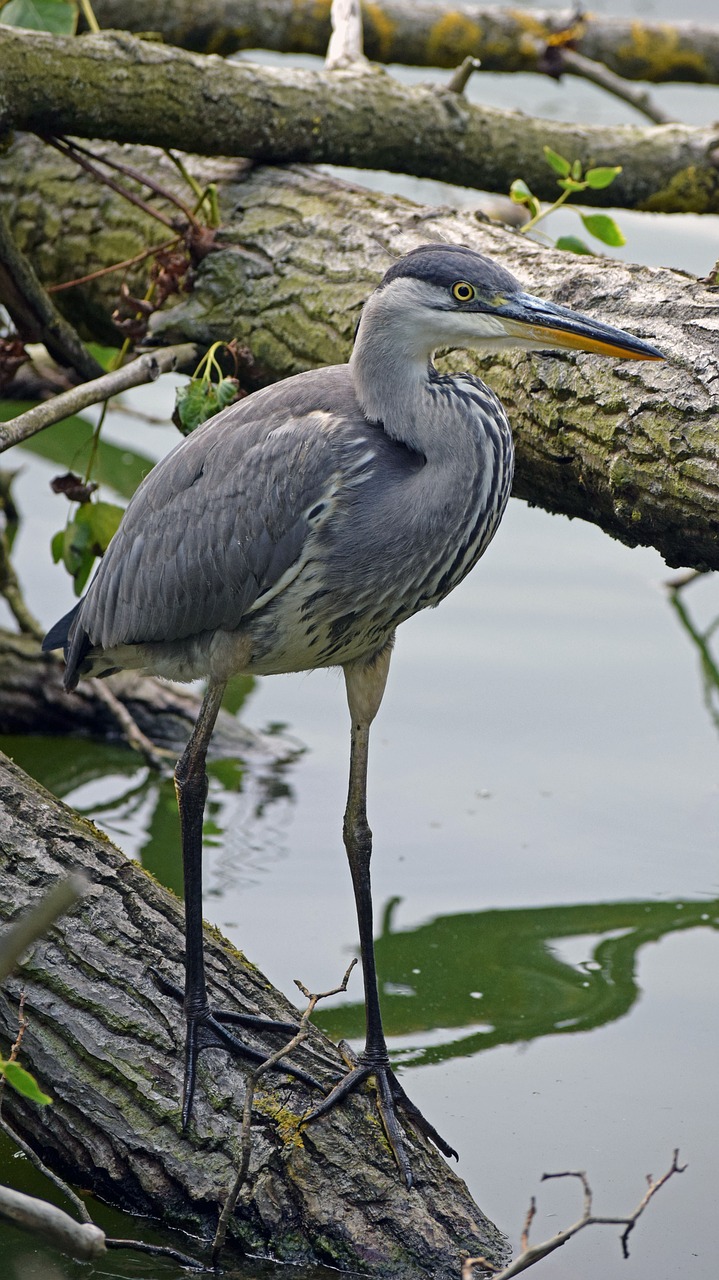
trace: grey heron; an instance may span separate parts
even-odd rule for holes
[[[227,1029],[244,1018],[210,1008],[203,962],[201,834],[207,787],[205,757],[227,680],[236,673],[268,674],[342,666],[351,718],[349,789],[343,833],[356,903],[366,1006],[366,1045],[358,1061],[305,1120],[315,1120],[370,1076],[376,1081],[379,1111],[397,1162],[409,1187],[413,1178],[398,1109],[446,1154],[456,1154],[406,1096],[390,1067],[381,1015],[374,955],[370,867],[372,840],[365,810],[369,732],[383,696],[396,626],[421,609],[437,605],[472,569],[497,529],[511,490],[513,451],[509,422],[498,399],[482,381],[467,373],[440,376],[431,361],[436,348],[572,348],[622,358],[661,360],[660,352],[630,334],[527,294],[505,268],[466,247],[434,243],[421,246],[394,263],[364,305],[349,363],[308,371],[255,392],[206,423],[162,460],[140,485],[84,599],[47,634],[45,649],[65,647],[65,687],[74,688],[80,676],[131,667],[174,680],[208,680],[198,721],[175,771],[183,853],[186,927],[184,1126],[190,1121],[199,1052],[219,1046],[256,1060],[264,1054]],[[286,1025],[249,1018],[256,1031]]]

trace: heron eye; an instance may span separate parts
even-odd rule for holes
[[[475,289],[471,284],[465,281],[461,281],[454,284],[451,291],[455,299],[461,302],[467,302],[473,299],[475,295]]]

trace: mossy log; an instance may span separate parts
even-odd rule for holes
[[[373,0],[362,5],[365,53],[375,62],[453,68],[467,56],[480,57],[485,72],[541,72],[547,41],[553,33],[571,28],[574,49],[625,78],[656,82],[719,83],[719,28],[692,22],[660,23],[593,13],[578,15],[576,10],[531,10],[463,2],[453,5],[450,0]],[[324,56],[330,35],[330,0],[204,0],[200,7],[194,0],[95,0],[93,8],[101,27],[160,33],[165,41],[198,52],[228,55],[239,50],[256,48]]]
[[[218,1211],[236,1174],[245,1079],[242,1067],[217,1050],[203,1053],[192,1123],[183,1135],[180,1114],[183,1054],[182,1013],[173,1000],[161,993],[149,970],[152,964],[176,982],[182,981],[183,917],[180,903],[90,825],[69,811],[0,753],[0,918],[9,923],[69,870],[84,868],[92,883],[84,899],[35,946],[0,994],[0,1042],[6,1049],[16,1036],[19,995],[23,989],[29,1026],[22,1042],[22,1061],[54,1099],[53,1106],[39,1108],[6,1089],[4,1114],[59,1172],[118,1206],[206,1238],[215,1229]],[[416,1188],[408,1192],[394,1164],[369,1091],[304,1129],[297,1124],[318,1095],[280,1072],[264,1078],[255,1095],[251,1165],[230,1229],[234,1249],[266,1253],[287,1261],[321,1263],[383,1277],[423,1274],[456,1278],[463,1249],[497,1259],[505,1253],[505,1241],[474,1204],[464,1184],[423,1138],[409,1134]],[[227,1007],[284,1019],[298,1016],[295,1009],[215,930],[205,928],[205,947],[211,998]],[[321,1081],[327,1081],[326,1054],[341,1063],[335,1047],[315,1029],[292,1058]]]
[[[0,133],[15,129],[183,149],[206,155],[245,156],[265,163],[320,162],[407,173],[504,193],[519,174],[543,200],[556,198],[556,176],[544,162],[544,144],[584,166],[622,166],[611,187],[583,193],[585,203],[668,212],[719,212],[719,130],[678,124],[656,127],[575,125],[472,104],[461,95],[432,85],[405,86],[380,68],[329,72],[223,61],[116,32],[75,39],[0,27],[0,59],[3,69],[3,92],[0,102]]]
[[[37,639],[0,628],[0,735],[35,734],[86,737],[112,744],[125,741],[125,733],[105,700],[97,694],[95,681],[84,681],[69,695],[62,684],[64,664],[57,654],[43,654]],[[184,749],[201,706],[201,696],[187,689],[128,671],[109,676],[104,683],[130,713],[141,732],[158,748],[168,753],[168,769]],[[210,744],[209,758],[241,757],[246,763],[259,765],[291,759],[304,750],[298,742],[282,734],[264,734],[247,728],[228,712],[221,710]]]
[[[465,352],[444,359],[442,367],[471,368],[493,386],[506,406],[514,429],[518,463],[514,494],[553,511],[588,519],[629,544],[654,545],[672,566],[719,567],[719,442],[715,431],[719,404],[719,295],[716,288],[680,271],[649,269],[601,258],[579,258],[543,248],[517,234],[445,208],[428,208],[349,185],[302,168],[255,168],[232,161],[197,161],[194,168],[202,180],[217,180],[223,221],[218,251],[208,256],[195,275],[192,293],[153,318],[150,337],[154,342],[239,340],[242,380],[248,389],[311,367],[347,360],[361,304],[394,257],[429,239],[464,243],[501,260],[533,292],[617,324],[654,342],[668,355],[665,363],[614,362],[570,353],[547,355],[501,351],[482,359]],[[167,230],[102,186],[81,175],[63,157],[25,136],[14,143],[0,165],[0,199],[18,240],[46,284],[67,280],[136,253]],[[117,277],[109,276],[58,295],[74,320],[97,333],[110,330],[109,316],[118,293]],[[179,181],[170,163],[152,149],[133,149],[121,154],[171,187]],[[129,277],[130,286],[141,289],[141,276]]]

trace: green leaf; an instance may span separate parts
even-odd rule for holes
[[[78,16],[78,6],[71,0],[9,0],[0,11],[0,21],[8,26],[38,31],[44,31],[59,35],[72,35],[76,31]]]
[[[33,1076],[16,1062],[0,1062],[0,1072],[11,1086],[22,1096],[42,1105],[52,1104],[52,1098],[42,1092]]]
[[[226,407],[234,401],[237,397],[239,386],[237,379],[225,377],[217,384],[216,390],[218,411]]]
[[[552,169],[562,177],[567,177],[570,173],[571,169],[571,165],[568,160],[545,145],[543,148],[545,159]]]
[[[121,519],[124,513],[123,508],[115,504],[102,501],[82,503],[75,518],[75,523],[87,529],[87,541],[95,555],[102,555],[106,550],[119,525]]]
[[[524,203],[533,198],[532,194],[526,183],[521,179],[515,179],[511,184],[509,192],[510,198],[514,203]]]
[[[577,158],[572,164],[571,170],[571,174],[572,178],[576,180],[580,180],[582,176],[582,167],[581,163]]]
[[[53,562],[57,564],[63,558],[65,538],[65,529],[60,529],[53,537],[51,541],[51,551]]]
[[[582,181],[578,181],[572,178],[567,178],[565,179],[558,179],[558,185],[563,189],[572,192],[580,192],[586,189],[586,183]]]
[[[594,256],[591,249],[581,238],[571,235],[567,235],[558,238],[555,244],[555,248],[576,254],[589,255]]]
[[[586,182],[591,189],[602,189],[610,185],[622,170],[622,166],[614,166],[612,167],[602,167],[592,168],[586,171],[585,178]]]
[[[122,518],[123,509],[117,505],[104,502],[90,502],[81,504],[74,518],[61,533],[55,535],[51,543],[54,560],[62,559],[67,570],[73,578],[75,594],[79,596],[86,584],[97,556],[104,553]]]
[[[173,421],[184,435],[188,435],[204,422],[236,399],[238,392],[238,384],[235,378],[223,378],[217,384],[204,378],[191,380],[186,386],[177,389],[175,410],[173,414]]]
[[[602,242],[610,246],[617,247],[626,244],[626,239],[614,219],[605,214],[580,214],[581,219],[587,231]]]

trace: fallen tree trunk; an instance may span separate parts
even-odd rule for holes
[[[156,342],[190,341],[207,346],[215,340],[237,338],[241,349],[241,376],[248,389],[311,367],[347,360],[361,304],[394,257],[429,239],[464,243],[503,261],[530,291],[587,312],[653,340],[669,356],[665,364],[604,361],[591,356],[524,354],[504,350],[482,359],[463,351],[442,362],[445,367],[471,368],[492,385],[506,405],[515,434],[518,463],[514,494],[550,510],[588,519],[629,544],[654,545],[673,566],[719,567],[719,448],[715,421],[719,404],[719,297],[716,290],[682,272],[649,269],[601,258],[579,258],[543,248],[519,235],[478,221],[472,215],[419,207],[406,201],[356,188],[304,169],[253,169],[227,161],[196,164],[201,181],[217,180],[224,223],[219,240],[223,250],[209,255],[198,270],[191,295],[153,317],[151,333]],[[20,242],[46,285],[136,253],[158,230],[148,217],[78,172],[62,157],[26,137],[13,144],[0,167],[0,200]],[[73,316],[106,331],[118,286],[111,276],[61,295]],[[150,149],[122,154],[172,188],[179,181],[169,162]]]
[[[124,1209],[160,1218],[167,1224],[206,1238],[212,1231],[237,1165],[245,1078],[241,1067],[216,1050],[203,1054],[192,1126],[183,1135],[180,1117],[183,1059],[181,1010],[159,990],[148,969],[153,964],[175,981],[182,981],[183,940],[181,905],[170,893],[0,754],[0,914],[6,923],[39,898],[41,890],[74,869],[83,868],[93,884],[83,900],[36,945],[0,997],[0,1036],[5,1047],[15,1040],[20,989],[30,1023],[22,1043],[22,1061],[55,1100],[42,1110],[6,1088],[4,1106],[13,1125],[62,1174]],[[423,1139],[412,1134],[412,1160],[417,1186],[409,1193],[395,1166],[369,1095],[356,1096],[322,1120],[300,1130],[297,1123],[316,1095],[277,1072],[257,1086],[250,1172],[231,1225],[235,1249],[267,1252],[284,1261],[322,1263],[375,1275],[457,1276],[462,1249],[498,1260],[505,1252],[504,1240],[471,1201],[465,1186]],[[206,930],[205,947],[211,995],[225,1006],[286,1019],[297,1013],[254,967],[215,931]],[[336,1049],[315,1029],[293,1059],[321,1080],[328,1079],[323,1054],[341,1062]]]
[[[520,175],[541,199],[556,199],[556,176],[544,161],[544,144],[584,166],[622,166],[611,187],[582,193],[587,203],[657,211],[710,213],[719,211],[719,130],[676,124],[657,127],[573,125],[472,104],[458,94],[433,86],[405,86],[379,69],[324,72],[226,62],[115,32],[74,39],[0,27],[4,90],[0,103],[0,133],[13,129],[146,144],[209,155],[242,156],[269,163],[320,162],[407,173],[504,193]]]
[[[0,629],[0,735],[32,734],[55,735],[69,734],[116,744],[125,740],[123,729],[104,700],[96,693],[95,681],[84,681],[69,695],[63,688],[64,662],[55,654],[42,654],[39,643],[31,636]],[[139,729],[157,747],[168,753],[168,759],[179,757],[188,740],[201,706],[201,697],[186,689],[128,671],[115,674],[103,682],[129,711]],[[247,762],[262,763],[290,759],[304,750],[298,742],[280,734],[263,734],[246,728],[231,713],[220,711],[209,749],[209,758],[240,757]]]
[[[362,6],[365,53],[374,62],[453,68],[467,56],[480,57],[484,72],[541,72],[547,41],[554,32],[571,29],[574,49],[626,78],[655,82],[719,83],[719,28],[692,22],[664,23],[586,13],[578,18],[576,10],[528,10],[464,2],[454,7],[446,0],[375,0]],[[330,0],[203,0],[201,7],[193,0],[94,0],[93,9],[101,27],[160,33],[165,41],[197,52],[226,54],[257,47],[285,53],[308,53],[324,57],[330,34]]]

